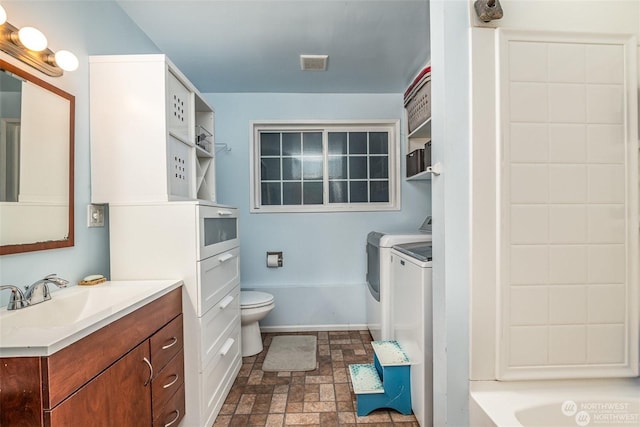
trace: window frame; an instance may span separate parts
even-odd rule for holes
[[[361,212],[394,211],[400,210],[401,203],[400,150],[400,119],[395,119],[371,120],[334,120],[300,121],[266,120],[250,122],[250,148],[250,213],[278,213],[313,212],[317,213],[326,212]],[[261,205],[261,182],[259,137],[260,132],[321,132],[323,147],[323,204],[305,205]],[[371,202],[329,203],[329,180],[328,167],[327,136],[329,132],[378,132],[380,131],[389,132],[389,147],[388,151],[389,163],[388,179],[389,183],[389,202]],[[367,177],[367,183],[376,181]]]

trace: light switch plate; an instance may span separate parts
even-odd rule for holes
[[[96,204],[89,204],[87,214],[87,225],[89,228],[98,227],[104,227],[104,205]]]

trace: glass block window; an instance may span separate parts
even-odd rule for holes
[[[252,211],[259,212],[378,210],[398,209],[397,146],[396,141],[397,123],[384,123],[343,125],[288,125],[254,124],[252,197],[253,197]]]

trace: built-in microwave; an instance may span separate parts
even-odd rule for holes
[[[198,237],[198,259],[203,260],[211,256],[219,254],[239,246],[238,225],[238,212],[237,208],[222,206],[208,205],[200,204],[198,207],[198,226],[199,230]]]

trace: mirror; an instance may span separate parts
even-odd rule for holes
[[[75,97],[1,59],[0,61],[0,255],[74,246],[74,149]]]

